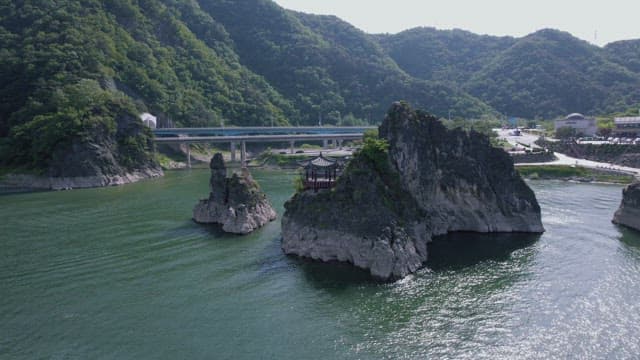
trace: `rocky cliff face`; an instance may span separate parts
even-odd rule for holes
[[[162,170],[154,157],[155,150],[152,133],[140,120],[135,114],[123,111],[113,118],[115,129],[109,127],[99,123],[81,136],[75,136],[70,141],[61,142],[51,151],[49,160],[46,167],[38,174],[10,174],[0,179],[0,186],[7,187],[56,190],[65,189],[98,187],[127,184],[144,179],[163,176]]]
[[[270,221],[275,220],[277,216],[275,211],[258,185],[253,179],[247,169],[242,169],[240,173],[234,173],[228,178],[222,154],[216,153],[212,159],[210,165],[211,170],[210,187],[211,191],[208,199],[201,200],[195,207],[193,211],[193,220],[199,223],[210,223],[221,224],[224,231],[239,234],[247,234],[263,226]]]
[[[370,271],[374,277],[385,279],[401,278],[421,267],[427,258],[427,244],[433,236],[455,231],[490,232],[543,232],[539,206],[534,194],[516,172],[512,161],[504,151],[491,147],[488,139],[477,133],[467,133],[461,130],[448,130],[433,116],[412,110],[407,104],[395,103],[380,128],[380,137],[389,142],[388,152],[370,151],[367,145],[349,164],[334,190],[317,193],[303,192],[297,194],[285,204],[286,210],[283,219],[283,251],[287,253],[324,261],[345,261]]]
[[[623,191],[623,198],[619,210],[615,213],[613,221],[614,223],[626,226],[640,231],[640,180],[626,187]]]

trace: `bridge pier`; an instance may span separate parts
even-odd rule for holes
[[[290,153],[293,154],[295,153],[295,141],[290,141]]]
[[[190,170],[192,166],[191,163],[191,157],[190,144],[188,143],[186,144],[187,148],[187,166]]]
[[[246,161],[246,143],[247,142],[243,141],[241,143],[241,167],[244,168],[245,168],[247,164]]]
[[[231,142],[230,145],[231,158],[231,162],[236,162],[236,146],[237,146],[235,142]]]

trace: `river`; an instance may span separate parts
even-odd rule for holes
[[[208,171],[202,170],[171,172],[161,179],[112,188],[6,195],[0,196],[0,359],[281,359],[570,358],[637,358],[640,351],[640,234],[609,223],[621,199],[621,187],[548,181],[530,182],[543,208],[543,222],[547,230],[542,236],[457,234],[433,242],[428,265],[416,274],[393,284],[376,283],[351,267],[320,264],[283,256],[281,249],[279,220],[246,237],[226,235],[213,227],[203,227],[190,222],[190,212],[197,199],[207,192]],[[279,172],[254,173],[280,213],[284,202],[292,193],[292,175]]]

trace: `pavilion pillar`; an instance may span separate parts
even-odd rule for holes
[[[246,143],[247,142],[243,141],[241,143],[241,167],[244,168],[245,168],[247,164],[246,163]]]
[[[343,147],[343,140],[338,140],[338,146],[341,151]]]
[[[295,141],[291,140],[293,141],[290,141],[290,153],[293,154],[295,153]]]
[[[328,139],[323,139],[323,148],[326,149],[328,148]]]
[[[230,145],[231,158],[231,162],[235,162],[236,160],[236,148],[237,144],[235,142],[231,142]]]

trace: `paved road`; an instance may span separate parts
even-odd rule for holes
[[[640,169],[636,168],[621,166],[613,164],[575,158],[556,152],[555,155],[558,159],[556,161],[543,163],[537,163],[517,164],[516,166],[548,165],[573,165],[588,168],[594,169],[609,170],[630,173],[640,177]]]
[[[538,139],[538,136],[529,134],[523,132],[520,136],[515,136],[510,134],[513,130],[494,129],[495,132],[497,132],[499,137],[505,139],[511,144],[515,145],[518,143],[525,144],[529,146],[539,147],[533,143]]]
[[[607,163],[575,158],[556,152],[557,160],[552,162],[540,163],[517,164],[517,166],[546,165],[571,165],[594,169],[600,169],[617,171],[630,173],[640,177],[640,169],[636,168],[621,166]],[[524,133],[520,136],[514,136],[509,134],[512,130],[495,129],[499,136],[500,137],[506,139],[509,143],[514,145],[518,143],[530,145],[535,147],[534,142],[538,139],[538,135],[532,135]]]

